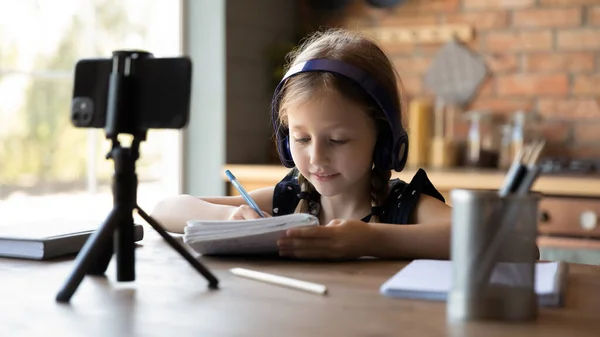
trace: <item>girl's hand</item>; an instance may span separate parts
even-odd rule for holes
[[[278,240],[279,252],[280,256],[286,256],[299,258],[318,259],[329,259],[333,260],[357,258],[363,256],[368,255],[374,242],[374,233],[373,229],[369,224],[362,221],[354,220],[334,220],[325,226],[291,229],[286,232],[286,236]]]
[[[229,217],[229,220],[243,220],[260,219],[261,217],[257,214],[255,210],[250,207],[249,205],[244,204],[237,207],[235,207],[231,213]],[[267,217],[271,217],[271,215],[270,214],[266,212],[261,210],[264,216]]]

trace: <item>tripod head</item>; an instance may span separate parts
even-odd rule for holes
[[[74,126],[86,128],[104,128],[107,139],[114,139],[120,134],[130,134],[141,141],[145,140],[148,129],[181,129],[185,127],[189,119],[192,67],[191,61],[188,57],[166,58],[155,58],[151,53],[144,51],[113,51],[112,59],[84,59],[77,62],[75,69],[75,76],[71,114],[71,120]]]
[[[113,52],[111,59],[84,59],[77,62],[75,69],[75,76],[71,114],[71,120],[74,126],[86,128],[104,128],[106,137],[112,141],[111,151],[106,155],[107,159],[114,158],[114,149],[121,146],[118,140],[119,134],[131,134],[134,138],[130,148],[136,160],[139,156],[139,143],[146,140],[147,129],[180,129],[186,126],[189,119],[189,110],[191,90],[191,60],[185,57],[171,58],[155,58],[151,52],[135,50],[119,50]]]
[[[140,142],[146,140],[147,129],[141,127],[136,119],[137,115],[130,112],[135,111],[134,98],[138,93],[136,91],[136,71],[139,71],[136,63],[153,57],[153,55],[147,52],[121,51],[114,51],[112,59],[112,70],[109,76],[109,85],[105,131],[106,138],[118,142],[117,138],[119,134],[124,133],[133,135],[135,139],[139,139]]]

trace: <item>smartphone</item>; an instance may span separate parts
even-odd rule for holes
[[[119,93],[129,100],[126,111],[119,111],[119,114],[133,114],[136,129],[180,129],[186,126],[189,119],[192,67],[191,60],[185,56],[176,58],[145,58],[132,61],[128,80],[130,84],[127,88],[127,92]],[[71,110],[71,120],[74,126],[89,128],[104,128],[106,123],[110,77],[113,66],[113,59],[83,59],[76,62],[72,105]]]

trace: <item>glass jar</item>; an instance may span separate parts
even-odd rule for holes
[[[513,150],[513,126],[509,122],[504,124],[500,125],[500,143],[498,165],[498,169],[508,169],[511,165],[514,157]]]
[[[511,155],[514,158],[524,145],[540,137],[540,133],[538,129],[540,118],[536,113],[530,113],[520,110],[515,112],[512,116]]]
[[[500,146],[498,129],[495,125],[492,113],[486,110],[478,110],[467,112],[467,118],[469,122],[469,128],[467,138],[465,161],[466,166],[482,168],[498,168],[499,150]]]

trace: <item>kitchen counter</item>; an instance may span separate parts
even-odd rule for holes
[[[425,169],[434,186],[446,197],[449,195],[449,191],[456,188],[475,189],[497,189],[501,186],[504,179],[505,172],[497,170],[487,170],[462,168],[450,169],[426,169]],[[550,195],[600,196],[600,176],[567,176],[554,174],[540,177],[533,186],[533,190]],[[251,190],[274,185],[285,176],[289,169],[278,165],[247,165],[229,164],[224,167],[230,170],[247,190]],[[418,169],[407,168],[401,172],[393,172],[392,177],[401,179],[407,182],[411,180]],[[230,190],[230,194],[237,194],[234,190]],[[227,180],[224,174],[222,179]]]
[[[545,195],[540,204],[540,212],[549,214],[548,219],[538,222],[539,230],[538,243],[542,259],[553,260],[562,260],[575,263],[600,264],[600,176],[588,175],[570,176],[553,174],[539,177],[532,189]],[[428,176],[438,190],[445,198],[447,203],[451,206],[450,191],[457,188],[472,189],[498,189],[503,183],[505,172],[497,170],[479,170],[463,168],[455,169],[426,169]],[[269,186],[273,186],[285,176],[289,169],[278,165],[226,165],[225,169],[231,170],[243,186],[249,191]],[[591,226],[581,226],[581,214],[591,211],[597,215],[598,223]],[[417,170],[413,168],[407,168],[401,172],[392,174],[392,178],[399,178],[405,181],[410,181]],[[238,195],[237,191],[229,184],[228,195]],[[227,180],[224,174],[222,179]]]

